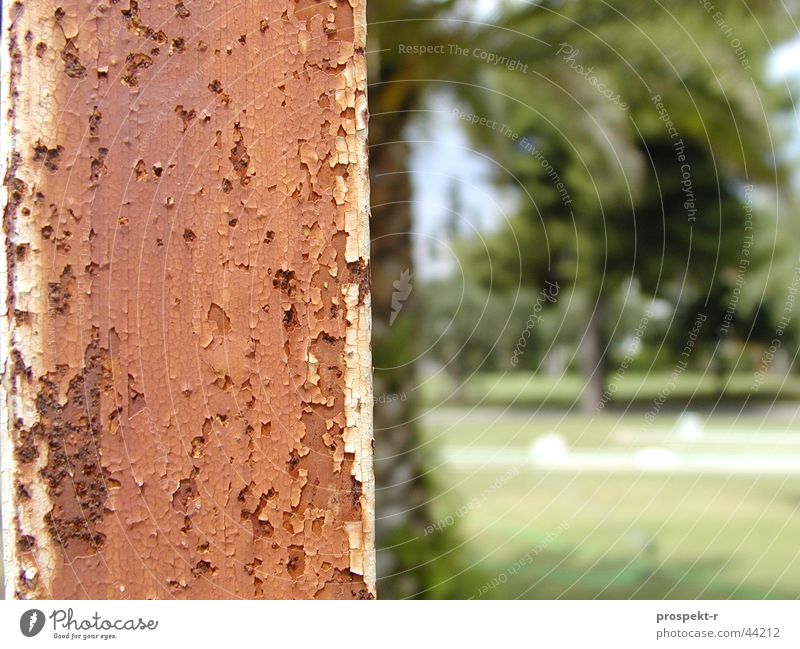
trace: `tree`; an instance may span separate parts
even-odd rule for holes
[[[763,108],[773,103],[775,93],[766,87],[761,73],[769,44],[763,40],[763,23],[769,23],[772,34],[789,34],[784,15],[769,6],[744,3],[725,5],[724,26],[700,2],[671,3],[668,8],[619,2],[542,2],[507,19],[504,24],[525,35],[515,39],[497,37],[496,55],[524,62],[535,72],[523,80],[516,70],[498,68],[484,76],[485,91],[468,98],[481,114],[498,115],[508,129],[504,138],[481,127],[473,130],[475,141],[492,151],[531,202],[515,236],[548,242],[527,252],[522,264],[512,248],[506,248],[494,265],[523,268],[516,281],[535,286],[553,277],[586,293],[589,305],[578,353],[586,384],[582,400],[585,410],[594,410],[602,397],[609,341],[616,324],[608,312],[609,299],[629,279],[635,279],[648,294],[658,298],[668,291],[700,296],[700,308],[713,312],[719,325],[731,290],[725,279],[735,268],[749,233],[744,230],[744,186],[763,183],[775,188],[783,173],[770,152],[770,127]],[[673,46],[679,35],[687,39],[678,52]],[[682,310],[691,319],[698,314]]]
[[[376,504],[380,514],[376,521],[376,540],[382,598],[433,596],[454,597],[459,591],[455,576],[463,569],[459,558],[451,550],[453,529],[425,535],[433,522],[429,502],[433,478],[427,472],[416,421],[417,360],[423,311],[417,293],[411,249],[411,206],[413,198],[409,174],[409,144],[406,139],[408,126],[422,114],[431,91],[470,79],[475,72],[458,57],[410,54],[404,46],[448,48],[452,45],[478,42],[484,33],[480,26],[458,18],[455,0],[412,2],[408,3],[371,2],[369,6],[370,51],[373,57],[370,72],[370,147],[372,260],[373,336],[375,368]],[[396,283],[409,276],[411,289],[398,312],[393,303],[397,296]]]
[[[372,598],[374,591],[368,235],[367,223],[365,7],[361,0],[303,6],[284,0],[262,3],[249,0],[233,11],[207,2],[142,0],[107,4],[18,0],[4,5],[3,32],[4,180],[2,358],[3,516],[7,597],[100,598]]]

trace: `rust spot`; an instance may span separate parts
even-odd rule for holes
[[[93,185],[96,185],[99,181],[101,175],[106,171],[105,160],[108,154],[108,149],[103,147],[98,149],[98,153],[96,157],[92,157],[90,165],[90,180]]]
[[[243,567],[246,573],[252,577],[255,573],[257,568],[264,563],[259,559],[254,559],[253,561],[246,564]]]
[[[186,132],[191,121],[195,119],[196,115],[196,110],[194,109],[186,110],[182,105],[178,105],[175,107],[175,111],[181,120],[182,122],[182,127],[181,131]]]
[[[193,525],[190,516],[184,516],[184,522],[181,528],[181,533],[188,534],[193,529]]]
[[[197,436],[192,439],[191,443],[191,447],[190,456],[194,458],[201,458],[203,455],[206,441],[203,436]]]
[[[217,573],[217,569],[212,565],[210,561],[206,560],[198,561],[194,568],[192,569],[192,573],[195,578],[198,578],[202,576],[213,576]]]
[[[186,49],[186,45],[184,37],[177,37],[172,40],[171,45],[170,51],[170,55],[178,53],[183,53]]]
[[[299,326],[296,309],[294,305],[291,305],[288,309],[284,310],[283,320],[283,326],[287,329],[292,329]]]
[[[32,430],[20,427],[18,427],[17,434],[17,439],[15,447],[15,454],[17,461],[23,464],[28,464],[36,460],[39,456],[39,452],[36,445],[35,436]]]
[[[350,491],[351,507],[355,510],[361,510],[362,483],[355,478],[356,477],[351,476],[351,486]]]
[[[148,177],[147,167],[143,160],[139,159],[134,168],[134,170],[136,181],[143,182],[147,181]]]
[[[188,516],[190,512],[190,505],[199,495],[196,484],[195,475],[195,469],[191,477],[181,479],[178,487],[172,495],[172,504],[174,509]]]
[[[338,569],[334,569],[333,576],[315,595],[315,599],[357,599],[370,600],[375,598],[365,586],[361,577],[349,571],[342,570]]]
[[[296,477],[298,475],[297,470],[300,463],[300,459],[296,451],[292,451],[288,463],[289,470],[289,474]]]
[[[175,4],[175,12],[178,17],[184,19],[190,17],[191,13],[185,6],[184,2],[180,1]]]
[[[296,280],[295,279],[295,272],[291,270],[278,269],[275,273],[275,277],[273,279],[273,287],[285,292],[286,292],[287,296],[291,296],[295,289]]]
[[[61,54],[61,58],[65,66],[65,73],[68,77],[76,79],[83,79],[86,75],[86,69],[81,63],[78,56],[78,49],[75,45],[72,39],[66,39],[66,43]]]
[[[48,461],[41,474],[47,485],[53,507],[44,518],[47,528],[57,545],[70,558],[94,553],[105,543],[105,536],[98,530],[105,511],[109,474],[100,464],[100,437],[102,429],[100,418],[100,395],[112,385],[107,352],[99,346],[99,331],[94,327],[91,342],[85,350],[83,370],[68,381],[65,404],[61,402],[61,384],[64,378],[61,372],[51,372],[40,379],[40,389],[36,402],[36,407],[40,417],[35,434],[48,444]]]
[[[230,97],[227,93],[223,92],[223,87],[220,81],[215,79],[208,86],[209,90],[215,94],[217,94],[223,104],[228,104],[230,101]]]
[[[234,130],[236,137],[235,145],[231,150],[229,158],[234,172],[238,175],[242,186],[247,185],[250,181],[248,174],[248,169],[250,158],[244,140],[244,136],[239,124],[237,122],[234,126]]]
[[[30,494],[26,486],[22,482],[18,482],[16,486],[16,494],[18,499],[24,501],[30,500]]]
[[[252,486],[248,484],[240,490],[237,499],[240,502],[246,502],[247,498],[252,491]]]
[[[49,148],[38,140],[36,141],[34,148],[33,160],[36,162],[43,162],[44,166],[50,171],[54,172],[58,170],[61,156],[64,150],[63,146],[59,145],[53,148]]]
[[[95,137],[99,135],[99,129],[102,118],[102,113],[99,111],[97,106],[95,106],[92,113],[89,117],[89,132],[91,136]]]
[[[15,323],[19,326],[26,325],[30,325],[32,322],[32,317],[30,312],[16,309],[14,311],[14,317]]]
[[[352,283],[357,283],[359,287],[359,304],[363,304],[364,300],[369,293],[370,287],[370,270],[369,263],[361,259],[354,262],[348,262],[347,266],[350,277],[349,280]]]
[[[153,63],[152,57],[142,52],[136,52],[127,54],[121,80],[124,85],[131,87],[137,87],[139,82],[138,77],[141,70],[149,68]]]
[[[58,282],[52,282],[48,284],[48,307],[50,315],[64,315],[69,313],[71,298],[73,294],[75,283],[75,276],[71,265],[67,265],[63,269]]]
[[[272,524],[267,521],[261,521],[253,518],[253,537],[255,541],[264,538],[269,538],[273,536],[274,530]]]
[[[127,31],[135,35],[152,40],[158,43],[166,43],[167,37],[165,33],[161,30],[157,31],[143,23],[140,16],[138,2],[135,0],[130,0],[129,8],[121,10]]]
[[[289,557],[286,565],[288,573],[291,577],[295,579],[304,574],[305,564],[305,554],[302,547],[289,545],[288,552]]]

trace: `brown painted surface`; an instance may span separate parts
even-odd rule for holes
[[[3,23],[4,197],[3,233],[7,276],[3,278],[3,516],[7,596],[69,598],[366,598],[374,595],[369,326],[364,0],[247,0],[240,2],[125,0],[20,0],[6,4]]]

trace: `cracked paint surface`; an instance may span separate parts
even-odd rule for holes
[[[248,0],[233,7],[217,2],[21,0],[3,4],[3,242],[6,260],[2,282],[2,485],[6,595],[19,598],[372,598],[374,593],[372,438],[365,32],[365,0]]]

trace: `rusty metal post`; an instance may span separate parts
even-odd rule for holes
[[[4,4],[2,47],[3,172],[2,385],[2,489],[6,596],[21,598],[371,598],[374,594],[373,510],[366,84],[364,0],[240,2],[229,5],[191,0],[155,1],[12,0]]]

